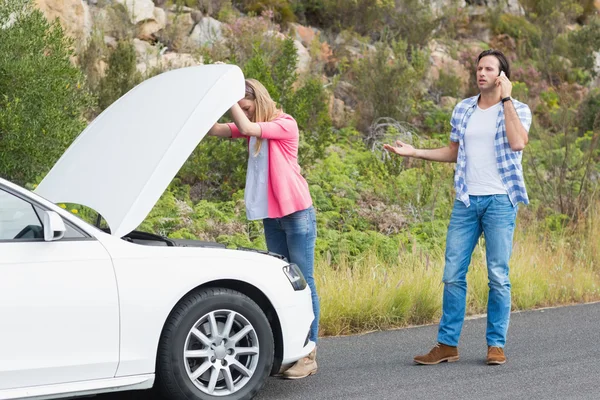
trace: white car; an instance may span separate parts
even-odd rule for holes
[[[170,399],[244,399],[253,397],[269,375],[309,354],[316,345],[307,339],[313,317],[310,290],[297,266],[276,255],[256,251],[227,249],[216,244],[173,240],[133,230],[142,222],[190,154],[212,125],[232,104],[244,96],[243,72],[231,65],[208,65],[181,69],[161,74],[138,85],[108,108],[81,133],[33,193],[0,178],[0,399],[51,399],[157,387]],[[81,204],[96,210],[107,222],[110,234],[85,222],[59,207],[59,203]]]

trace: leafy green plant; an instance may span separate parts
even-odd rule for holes
[[[78,68],[71,63],[70,59],[74,54],[72,41],[66,38],[58,22],[49,23],[39,10],[33,8],[32,2],[28,0],[0,0],[0,175],[20,184],[33,183],[44,175],[67,147],[86,125],[83,115],[93,104],[93,98],[87,90],[84,77]]]
[[[260,15],[265,12],[272,13],[272,15],[274,20],[282,23],[294,22],[296,18],[291,4],[286,0],[239,0],[233,1],[233,5],[236,6],[245,13],[252,13],[256,15]]]
[[[400,121],[407,121],[412,115],[414,106],[420,99],[422,95],[421,88],[417,83],[424,77],[425,69],[425,53],[417,50],[412,53],[411,61],[407,57],[407,45],[404,41],[400,40],[389,45],[380,42],[376,46],[376,52],[358,60],[353,67],[350,73],[353,78],[358,93],[360,93],[358,112],[360,117],[358,123],[359,130],[366,131],[373,121],[381,117],[388,117]]]
[[[99,83],[99,107],[101,111],[103,110],[136,85],[143,79],[136,68],[136,56],[135,49],[132,42],[128,41],[119,41],[116,48],[109,56],[108,65],[106,76],[101,79]]]

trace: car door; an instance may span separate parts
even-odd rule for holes
[[[45,242],[43,238],[42,207],[24,195],[0,186],[0,390],[114,377],[119,357],[119,313],[117,287],[111,258],[100,242],[65,220],[67,232],[61,240]]]

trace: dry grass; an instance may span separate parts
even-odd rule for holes
[[[394,265],[385,264],[372,252],[353,259],[344,256],[337,265],[328,265],[327,260],[317,260],[315,268],[318,288],[321,300],[321,335],[338,335],[437,322],[440,316],[443,286],[441,282],[444,260],[442,248],[427,254],[415,254],[405,251],[398,255],[398,262]],[[592,224],[593,220],[599,221],[600,213],[594,211],[586,222],[559,235],[543,233],[542,225],[518,226],[516,234],[511,262],[512,310],[519,310],[600,300],[600,264],[597,260],[600,255],[600,224]],[[483,239],[475,250],[468,277],[467,315],[486,313],[488,290]]]

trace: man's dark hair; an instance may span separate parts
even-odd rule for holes
[[[506,77],[510,79],[510,66],[508,61],[504,54],[498,50],[490,49],[484,51],[480,53],[477,59],[477,66],[480,60],[484,57],[489,56],[494,56],[498,59],[500,67],[500,71],[504,71]]]

